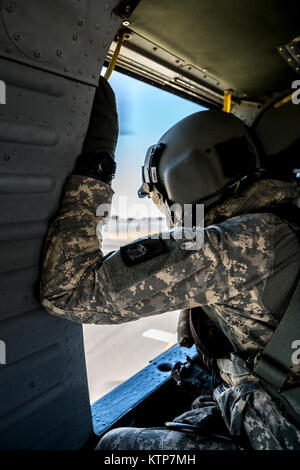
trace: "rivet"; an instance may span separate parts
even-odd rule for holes
[[[15,33],[14,36],[13,36],[16,41],[20,41],[21,37],[19,33]]]
[[[296,67],[296,71],[299,71],[299,67]]]
[[[131,36],[129,35],[131,34],[125,34],[124,37],[125,40],[129,40]]]
[[[13,4],[9,3],[8,5],[7,3],[6,10],[7,12],[11,12],[15,9],[14,8]]]
[[[104,7],[104,10],[107,10],[105,11],[109,10],[110,6],[107,2]]]
[[[80,36],[76,33],[74,33],[72,37],[74,41],[77,41],[79,37]]]
[[[11,53],[11,48],[8,46],[5,47],[5,52],[10,53]]]
[[[284,49],[281,47],[280,46],[279,51],[282,51]]]
[[[83,19],[79,19],[77,23],[79,25],[77,26],[81,26],[80,27],[84,25],[84,20]]]
[[[40,58],[41,56],[41,52],[38,50],[36,50],[34,54],[36,56],[34,57]]]
[[[130,5],[127,5],[125,9],[125,12],[128,13],[129,13],[131,9]]]
[[[83,74],[83,73],[82,69],[79,69],[78,72],[79,74]]]
[[[94,38],[90,38],[89,41],[90,45],[91,44],[94,42]]]
[[[100,24],[95,24],[95,28],[96,30],[100,29]]]
[[[297,54],[296,57],[299,58],[300,56],[300,54]]]
[[[92,74],[92,78],[95,79],[98,77],[94,74]]]
[[[85,53],[86,58],[87,57],[89,56],[89,52],[87,50]]]
[[[294,46],[292,46],[289,48],[293,50],[294,48]]]
[[[127,20],[122,23],[124,27],[125,26],[129,26],[130,24],[131,23]]]
[[[64,67],[64,71],[67,72],[70,70],[66,67]]]
[[[9,155],[5,155],[4,158],[5,161],[9,161],[11,157]]]
[[[59,49],[56,51],[56,55],[59,57],[61,57],[63,52],[61,51],[63,50]]]
[[[288,62],[291,62],[293,60],[290,58],[288,58]]]

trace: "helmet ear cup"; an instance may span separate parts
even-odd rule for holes
[[[256,167],[257,159],[254,146],[249,141],[246,136],[242,136],[228,140],[222,143],[216,144],[215,148],[220,158],[223,172],[230,180],[235,180],[239,177],[242,177],[252,172]]]

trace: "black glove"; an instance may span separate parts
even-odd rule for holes
[[[181,347],[185,347],[189,348],[194,344],[194,340],[190,329],[189,316],[190,309],[185,309],[180,311],[177,327],[177,339],[178,343]]]
[[[115,95],[110,85],[104,77],[100,76],[99,84],[96,90],[92,109],[90,119],[89,125],[84,143],[82,153],[87,154],[91,153],[94,154],[105,152],[114,157],[117,141],[119,129],[118,124],[118,117],[116,105]]]
[[[99,80],[99,85],[96,90],[88,128],[81,155],[77,159],[73,173],[87,176],[99,179],[109,184],[114,176],[116,165],[114,161],[115,148],[117,143],[118,133],[118,117],[114,92],[106,79],[101,76]]]

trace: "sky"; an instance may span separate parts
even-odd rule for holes
[[[149,216],[153,217],[162,215],[149,198],[138,199],[137,192],[141,184],[141,170],[147,150],[151,145],[155,144],[168,129],[180,120],[191,114],[205,109],[204,107],[162,90],[117,72],[113,72],[109,81],[116,95],[120,132],[116,152],[117,173],[112,185],[115,192],[112,207],[112,216],[117,214],[121,217],[138,217]]]

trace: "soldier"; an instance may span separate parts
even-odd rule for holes
[[[172,216],[170,231],[155,237],[147,237],[125,246],[107,257],[101,255],[95,225],[107,223],[108,213],[96,216],[98,206],[110,204],[113,194],[111,183],[115,170],[114,155],[118,132],[118,122],[114,93],[105,79],[100,78],[94,101],[90,122],[82,153],[78,158],[73,172],[66,185],[59,213],[50,228],[46,239],[41,280],[41,302],[48,312],[79,323],[114,324],[135,320],[141,317],[182,309],[178,330],[181,344],[188,344],[192,335],[204,365],[218,368],[220,379],[211,396],[200,396],[192,403],[192,409],[174,419],[176,423],[196,425],[203,428],[203,433],[193,434],[166,428],[122,428],[112,430],[101,439],[98,449],[233,449],[250,447],[256,449],[300,449],[300,432],[296,423],[276,399],[266,391],[254,370],[295,291],[300,269],[300,245],[296,234],[298,210],[292,203],[299,195],[297,184],[290,179],[272,178],[270,174],[262,172],[256,147],[247,128],[238,118],[220,111],[206,111],[189,116],[167,132],[156,146],[150,149],[145,160],[143,182],[139,195],[149,194],[162,211]],[[193,202],[190,227],[181,230],[173,225],[182,220],[182,208]],[[195,226],[195,202],[205,206],[204,228]],[[299,384],[299,366],[292,364],[286,381],[287,387]],[[230,440],[219,430],[227,429]],[[224,340],[215,342],[216,334]]]

